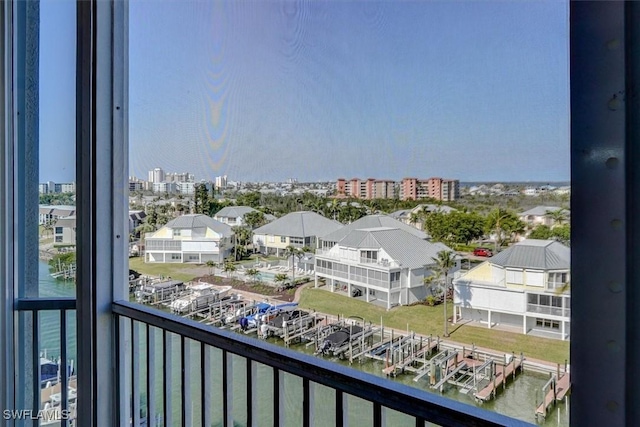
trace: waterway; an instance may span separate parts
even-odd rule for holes
[[[548,379],[548,375],[525,371],[512,382],[493,400],[480,405],[470,396],[461,393],[453,387],[444,390],[444,396],[489,410],[534,423],[534,417],[536,395]],[[164,425],[180,425],[181,410],[180,357],[180,337],[174,336],[170,343],[172,363],[172,420],[168,423],[162,423],[162,407],[163,401],[161,332],[155,329],[156,337],[155,353],[156,361],[154,400],[156,408],[154,417]],[[254,387],[256,399],[254,412],[260,421],[259,425],[271,425],[273,402],[273,369],[258,364]],[[246,360],[239,356],[232,356],[233,388],[232,410],[235,426],[246,425],[246,404],[247,394],[245,388]],[[302,380],[286,374],[283,377],[285,425],[294,427],[302,425]],[[211,348],[211,411],[213,426],[222,426],[222,368],[220,351]],[[46,350],[48,355],[56,357],[60,352],[59,331],[59,313],[42,313],[40,319],[41,351]],[[313,414],[316,426],[334,426],[334,392],[322,386],[315,386]],[[193,414],[193,425],[200,425],[201,410],[200,403],[200,348],[196,343],[191,343],[191,395],[190,404]],[[57,281],[49,276],[47,263],[41,261],[39,266],[40,278],[40,291],[42,296],[74,296],[76,286],[70,282]],[[350,396],[348,400],[349,426],[370,426],[372,422],[372,404]],[[560,404],[550,412],[542,425],[549,426],[569,426],[569,401]],[[69,313],[67,345],[69,358],[76,359],[75,313]],[[386,410],[385,415],[388,426],[416,425],[414,421],[396,411]],[[137,377],[141,385],[146,384],[146,337],[140,333],[140,368]],[[352,367],[382,377],[383,362],[367,361],[363,363],[354,363]],[[411,375],[402,375],[393,380],[412,386],[429,390],[427,377],[416,383]],[[146,393],[142,392],[141,401],[142,415],[146,416]],[[290,348],[309,353],[313,352],[302,344]],[[269,339],[276,345],[282,345],[278,339]],[[335,363],[349,363],[335,359]]]

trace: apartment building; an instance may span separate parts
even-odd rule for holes
[[[460,197],[459,186],[459,180],[445,179],[435,177],[424,179],[410,177],[403,179],[400,188],[400,198],[403,200],[415,200],[425,198],[431,198],[444,201],[452,201],[456,200]]]
[[[76,189],[76,185],[75,182],[67,183],[56,183],[52,181],[47,181],[49,182],[43,183],[38,184],[39,194],[62,193],[75,193]]]
[[[354,178],[347,180],[343,178],[339,178],[336,182],[336,194],[339,196],[349,197],[363,199],[388,198],[392,198],[396,196],[396,182],[392,180],[369,178],[365,180]]]

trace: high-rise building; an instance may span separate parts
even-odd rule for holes
[[[149,171],[148,176],[148,181],[154,183],[159,183],[164,181],[165,179],[165,174],[163,170],[163,169],[159,167]]]
[[[219,189],[223,189],[227,187],[227,175],[222,175],[224,176],[219,176],[215,177],[215,187]]]

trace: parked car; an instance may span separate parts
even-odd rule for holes
[[[487,257],[491,257],[493,254],[491,250],[487,248],[483,248],[479,247],[474,249],[473,254],[475,256]]]

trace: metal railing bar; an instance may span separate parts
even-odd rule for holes
[[[139,376],[140,361],[139,360],[139,328],[136,324],[137,322],[131,320],[131,345],[132,349],[131,356],[131,383],[132,401],[131,405],[133,424],[135,426],[140,426],[140,391],[139,382],[136,377]]]
[[[147,419],[147,425],[150,427],[155,427],[155,400],[151,390],[155,390],[155,351],[150,350],[155,348],[155,334],[152,334],[150,325],[146,323],[146,342],[147,378],[146,385],[147,407],[146,415]]]
[[[415,420],[416,421],[415,426],[418,427],[425,427],[425,420],[419,417],[416,417]]]
[[[67,325],[66,318],[67,312],[64,308],[60,313],[60,331],[61,353],[60,369],[61,387],[61,427],[67,427],[67,418],[65,415],[68,408],[68,379],[67,374],[68,374],[67,351]]]
[[[378,403],[374,403],[373,406],[373,427],[382,427],[382,406]]]
[[[121,347],[121,338],[120,325],[122,321],[122,316],[116,315],[114,320],[115,326],[114,330],[116,347],[115,368],[116,373],[115,384],[116,389],[119,395],[116,401],[115,410],[116,415],[115,420],[121,420],[122,418],[121,409],[124,393],[121,393],[122,380],[121,377],[122,372],[121,355],[122,348]],[[77,411],[77,405],[76,407],[76,413]]]
[[[280,410],[280,402],[281,398],[280,393],[280,371],[275,367],[273,367],[273,394],[274,398],[273,405],[273,423],[274,427],[280,426],[280,419],[281,415]]]
[[[309,393],[309,415],[310,425],[315,425],[315,395],[317,384],[310,382]]]
[[[202,364],[201,387],[202,395],[201,397],[202,401],[201,405],[202,409],[202,427],[207,427],[211,426],[211,411],[210,407],[211,399],[211,393],[210,389],[211,385],[211,365],[210,350],[206,344],[201,343],[201,354]]]
[[[191,403],[191,389],[190,374],[191,364],[189,347],[185,337],[181,337],[181,381],[183,393],[181,405],[182,407],[182,427],[192,426],[192,419],[193,415],[191,409],[186,406]]]
[[[163,363],[163,395],[164,393],[163,402],[163,425],[167,426],[171,425],[171,388],[170,386],[171,370],[170,361],[171,357],[167,357],[167,346],[171,347],[171,343],[168,337],[168,330],[163,329],[162,339]]]
[[[231,387],[229,385],[229,374],[232,370],[230,366],[230,358],[227,351],[223,349],[222,354],[222,374],[223,396],[223,427],[233,427],[233,419],[232,414],[230,414],[232,401],[229,395]]]
[[[246,371],[245,378],[246,376],[247,404],[247,427],[253,427],[253,407],[257,396],[254,396],[253,377],[253,363],[251,359],[246,359]]]
[[[60,297],[58,298],[23,298],[15,300],[14,305],[14,309],[17,311],[46,311],[69,310],[76,310],[76,298],[68,298]]]
[[[165,313],[155,309],[126,301],[113,303],[114,313],[141,321],[206,344],[219,349],[251,359],[257,362],[334,389],[386,407],[414,417],[418,417],[440,425],[496,426],[509,425],[532,426],[532,424],[503,415],[449,399],[426,391],[394,382],[308,355],[303,354],[262,341],[202,324],[192,320]]]
[[[310,427],[310,383],[307,378],[303,378],[303,427]]]
[[[344,393],[340,390],[336,390],[335,399],[335,423],[336,427],[344,427]]]
[[[33,408],[36,413],[40,410],[41,377],[39,348],[38,345],[40,341],[39,338],[39,318],[37,310],[32,310],[32,335],[33,339],[32,344],[33,372]],[[33,422],[34,427],[39,427],[39,420],[36,418]]]

